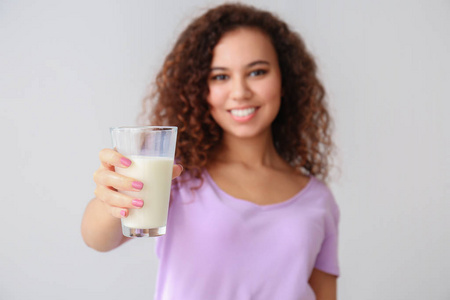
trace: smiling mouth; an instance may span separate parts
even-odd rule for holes
[[[251,115],[256,111],[256,107],[251,107],[253,108],[238,109],[234,109],[230,110],[230,113],[234,116],[240,118],[246,117]]]

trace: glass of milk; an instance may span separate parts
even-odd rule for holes
[[[144,203],[143,207],[139,209],[129,209],[129,213],[128,217],[122,219],[122,231],[124,236],[131,237],[148,237],[164,235],[166,231],[166,226],[169,202],[175,151],[177,136],[177,127],[165,126],[142,126],[138,127],[116,127],[110,129],[114,148],[120,153],[132,161],[132,164],[127,168],[120,168],[116,167],[115,171],[120,174],[136,179],[143,182],[143,189],[138,192],[120,191],[133,197],[143,199]]]

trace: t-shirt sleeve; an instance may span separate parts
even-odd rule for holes
[[[326,214],[325,221],[325,237],[322,244],[321,248],[318,254],[316,259],[315,268],[316,268],[324,272],[339,276],[340,272],[338,260],[338,227],[340,216],[340,212],[337,204],[334,198],[330,192],[327,201],[327,206],[328,210]]]

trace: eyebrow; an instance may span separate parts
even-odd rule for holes
[[[254,66],[257,65],[261,64],[266,65],[270,65],[268,61],[261,60],[257,60],[257,61],[252,62],[246,65],[248,66],[245,67],[249,68]],[[228,69],[224,67],[214,67],[210,69],[212,70],[210,71],[223,71]]]

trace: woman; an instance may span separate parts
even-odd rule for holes
[[[179,126],[176,159],[178,164],[174,166],[171,199],[166,235],[157,239],[157,254],[160,260],[155,299],[336,299],[336,281],[339,271],[337,256],[337,231],[339,211],[332,195],[324,183],[327,177],[331,148],[330,119],[324,98],[324,90],[316,75],[316,65],[298,35],[290,30],[286,24],[270,13],[240,4],[227,4],[213,8],[192,22],[180,36],[156,79],[156,90],[147,100],[152,109],[142,115],[150,124]],[[116,190],[141,190],[142,183],[114,172],[114,167],[128,167],[132,162],[110,148],[100,151],[101,166],[94,175],[97,196],[88,204],[82,224],[83,239],[91,247],[103,252],[114,249],[129,239],[122,236],[120,218],[126,218],[130,209],[138,209],[144,205],[143,201],[124,195]]]

